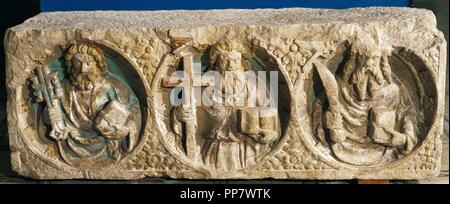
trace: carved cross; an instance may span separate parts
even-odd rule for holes
[[[182,93],[185,100],[182,105],[184,109],[191,109],[186,111],[193,113],[191,115],[194,119],[191,117],[184,119],[185,126],[186,140],[186,153],[187,157],[195,161],[200,161],[201,144],[198,144],[198,141],[195,136],[197,124],[196,119],[196,105],[195,94],[194,89],[206,86],[210,86],[213,85],[213,80],[211,80],[211,77],[202,76],[201,73],[202,72],[201,67],[200,53],[193,52],[189,50],[186,52],[181,52],[180,55],[182,56],[183,62],[184,76],[179,77],[169,76],[165,76],[162,82],[162,86],[168,88],[183,87],[183,91]]]

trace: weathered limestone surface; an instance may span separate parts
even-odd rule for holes
[[[267,178],[290,179],[410,179],[430,178],[439,174],[441,163],[445,85],[446,42],[441,32],[436,29],[435,17],[431,11],[407,8],[368,8],[347,10],[283,9],[127,12],[123,11],[69,12],[43,13],[19,25],[9,29],[5,36],[8,100],[7,108],[12,166],[13,170],[24,176],[40,179],[132,179],[167,176],[174,178],[213,179],[237,178],[242,179]],[[167,79],[174,71],[183,69],[192,81],[208,70],[222,72],[227,71],[264,70],[278,72],[277,92],[278,108],[240,106],[236,105],[196,106],[191,104],[176,106],[170,103],[170,97],[181,81]],[[188,84],[183,94],[192,102],[198,99],[192,91],[205,89],[212,81],[203,76],[200,84]],[[255,84],[245,82],[244,100],[249,100]],[[224,80],[224,86],[236,87],[235,82]]]

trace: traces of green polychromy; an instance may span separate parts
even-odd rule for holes
[[[120,80],[133,92],[134,92],[128,80],[120,67],[119,63],[115,62],[117,61],[109,55],[105,53],[105,55],[107,66],[107,71],[109,72]],[[58,73],[58,75],[61,81],[63,81],[65,77],[67,79],[67,73],[65,65],[65,60],[64,55],[60,57],[55,59],[49,62],[49,66],[50,70],[59,72]],[[128,103],[128,106],[130,106],[137,102],[137,100],[134,96]],[[34,109],[37,110],[37,104],[33,104],[35,105]]]
[[[252,70],[257,72],[258,71],[267,71],[265,66],[264,64],[259,58],[255,57],[251,57],[249,60],[251,64],[252,68]]]
[[[130,84],[128,80],[125,76],[122,70],[119,65],[114,58],[107,54],[105,54],[107,66],[108,71],[118,78],[122,81],[131,89],[131,88]],[[52,71],[57,71],[61,81],[62,80],[67,74],[65,71],[65,62],[64,55],[60,57],[55,59],[49,62],[49,66]]]

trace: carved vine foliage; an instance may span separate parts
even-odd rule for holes
[[[316,41],[317,42],[309,42],[299,39],[289,39],[273,38],[268,42],[263,42],[255,38],[253,41],[254,45],[263,47],[279,60],[282,66],[280,68],[285,70],[289,75],[289,79],[293,84],[297,84],[300,80],[308,79],[310,69],[311,71],[312,62],[320,58],[325,58],[331,55],[335,50],[335,46],[332,46],[329,42],[325,43]]]
[[[129,155],[133,156],[122,166],[127,170],[160,172],[185,170],[200,168],[215,172],[237,171],[249,169],[295,171],[332,169],[331,163],[350,166],[379,166],[400,160],[415,150],[424,140],[431,125],[423,121],[431,120],[436,104],[436,90],[423,88],[422,82],[405,76],[415,75],[419,78],[433,78],[428,69],[410,68],[406,75],[397,74],[399,69],[407,70],[404,63],[393,60],[395,48],[367,35],[361,35],[359,39],[351,39],[337,43],[274,37],[268,40],[251,37],[242,41],[236,40],[224,40],[207,45],[194,45],[188,40],[173,48],[157,37],[133,38],[126,37],[111,42],[128,57],[145,77],[151,89],[149,96],[136,95],[136,90],[126,77],[106,69],[106,54],[94,44],[76,44],[69,47],[64,54],[66,76],[61,76],[44,64],[31,78],[33,91],[42,117],[39,121],[41,135],[53,142],[66,163],[73,166],[87,168],[94,163],[104,165],[116,164]],[[287,90],[283,108],[240,106],[236,105],[194,106],[196,99],[192,92],[196,88],[201,90],[214,82],[207,77],[199,79],[201,83],[184,85],[183,94],[191,103],[176,106],[169,103],[170,95],[185,79],[167,77],[173,72],[183,70],[193,80],[208,71],[216,71],[222,76],[228,71],[239,71],[252,70],[252,65],[283,72],[281,87]],[[435,168],[436,142],[431,140],[424,144],[416,160],[416,170],[431,170]],[[255,91],[256,84],[244,81],[225,81],[219,92],[227,86],[237,90],[238,85],[246,84],[240,91],[245,94],[244,99],[248,100]],[[439,66],[438,48],[434,46],[422,52],[425,57],[429,58],[433,67]],[[210,92],[212,100],[228,99]],[[299,132],[300,127],[309,132],[312,138]],[[405,54],[406,61],[421,60]],[[146,116],[143,107],[150,108],[150,115]],[[150,119],[150,127],[141,130]],[[416,101],[420,102],[420,108],[413,107]],[[88,90],[96,94],[85,96]],[[290,99],[297,103],[291,108]],[[136,152],[132,152],[137,146],[142,147]],[[411,84],[422,89],[416,91]],[[267,86],[263,91],[270,92]]]
[[[146,37],[134,39],[123,37],[125,38],[120,39],[115,42],[115,45],[125,52],[128,56],[134,60],[147,78],[149,82],[151,82],[159,64],[163,56],[170,50],[170,46],[157,37]]]

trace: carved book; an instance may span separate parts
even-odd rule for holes
[[[435,15],[429,10],[397,7],[372,7],[341,10],[294,8],[289,9],[133,11],[91,11],[42,13],[8,30],[5,35],[6,75],[8,96],[7,111],[12,167],[19,175],[38,179],[138,179],[146,177],[165,177],[185,179],[419,179],[438,176],[441,164],[447,47],[443,34],[437,29]]]

